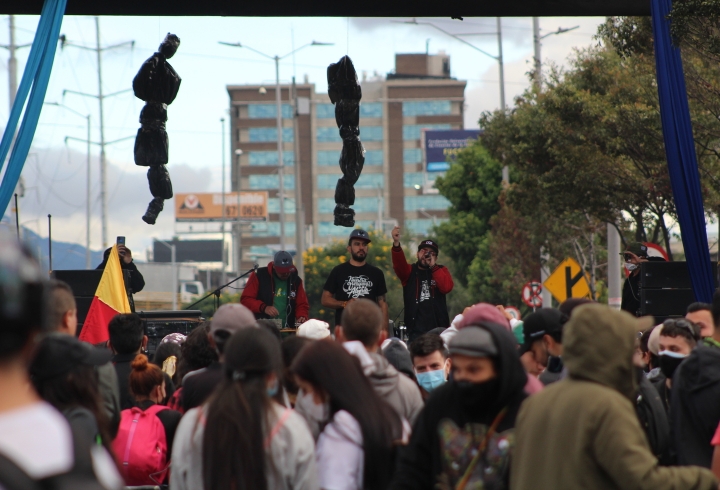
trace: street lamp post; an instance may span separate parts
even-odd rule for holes
[[[560,27],[555,31],[546,34],[541,36],[540,33],[539,17],[533,17],[533,30],[534,52],[534,63],[535,79],[534,81],[538,89],[541,89],[542,83],[541,72],[542,68],[541,57],[541,40],[553,35],[559,35],[579,28],[579,26],[575,26],[570,28],[564,28]]]
[[[283,150],[281,93],[279,73],[279,61],[309,46],[329,46],[334,44],[313,41],[298,48],[282,56],[271,56],[241,43],[229,43],[220,41],[219,43],[228,46],[248,49],[266,58],[271,59],[275,62],[276,83],[275,88],[276,110],[277,146],[278,161],[279,171],[278,169],[279,183],[278,198],[280,202],[280,248],[285,251],[285,220],[284,197],[284,171]],[[299,165],[299,161],[296,161],[296,165]],[[297,181],[295,185],[301,185]],[[302,230],[295,230],[298,233]]]
[[[237,216],[237,223],[235,251],[237,275],[241,275],[242,263],[242,237],[241,206],[241,162],[240,158],[243,153],[242,149],[238,148],[233,152],[237,158],[236,182],[237,202],[237,207],[238,211]]]
[[[222,244],[223,248],[222,265],[222,284],[227,283],[226,270],[227,270],[225,252],[225,227],[226,217],[225,194],[225,124],[225,119],[221,118],[220,120],[222,128],[222,142],[221,173],[222,171],[221,184],[222,187],[221,192],[222,220]]]
[[[90,149],[91,141],[91,115],[89,114],[85,115],[71,108],[56,102],[45,102],[46,105],[51,105],[63,108],[73,113],[86,119],[87,125],[87,152],[86,199],[86,236],[85,245],[86,251],[85,255],[86,263],[86,269],[90,269],[91,265],[90,236],[91,201],[91,153]]]

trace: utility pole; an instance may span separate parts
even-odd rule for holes
[[[222,266],[222,284],[227,283],[226,270],[227,270],[226,263],[226,253],[225,232],[226,214],[225,191],[225,118],[220,119],[222,130],[221,168],[222,175],[221,180],[221,187],[222,185],[221,194],[222,216],[222,245],[223,249]]]
[[[541,77],[541,47],[540,36],[539,17],[533,17],[533,33],[534,55],[534,82],[539,92],[542,84]]]
[[[295,78],[293,75],[292,80],[292,97],[294,101],[294,155],[295,193],[295,216],[296,232],[295,236],[296,252],[294,263],[300,278],[304,280],[304,272],[303,253],[305,249],[305,242],[304,205],[302,200],[301,183],[301,176],[299,130],[299,123],[300,109]]]
[[[133,89],[127,89],[117,92],[105,95],[103,91],[102,76],[102,55],[104,51],[129,45],[134,47],[134,41],[128,41],[111,46],[101,47],[100,42],[100,34],[99,17],[95,17],[96,37],[96,44],[94,48],[71,43],[66,40],[64,35],[61,36],[61,49],[66,45],[95,52],[97,61],[97,70],[98,90],[98,94],[90,94],[67,90],[63,90],[63,96],[67,93],[73,93],[79,95],[92,97],[98,99],[99,106],[100,162],[100,189],[101,211],[101,239],[103,249],[107,248],[108,244],[107,213],[107,167],[105,147],[111,144],[128,139],[135,136],[126,137],[110,142],[105,141],[104,122],[104,99],[130,91]]]
[[[278,194],[280,209],[279,207],[280,230],[280,250],[286,250],[285,237],[285,206],[284,169],[283,146],[283,134],[281,96],[281,89],[279,75],[279,63],[280,59],[278,55],[274,56],[276,72],[276,88],[275,86],[276,111],[277,142],[279,187]]]
[[[501,109],[504,113],[506,109],[505,93],[504,74],[503,48],[502,45],[502,33],[501,18],[498,16],[496,20],[497,28],[498,54],[497,59],[499,67],[500,99]]]
[[[17,90],[17,60],[15,56],[15,52],[17,48],[15,44],[15,22],[14,15],[9,15],[9,44],[8,48],[9,52],[8,68],[9,82],[9,109],[11,110],[14,102]]]

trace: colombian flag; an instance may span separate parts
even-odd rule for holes
[[[79,340],[95,344],[109,340],[108,325],[111,319],[118,314],[131,312],[123,277],[117,245],[113,245],[111,252],[105,268],[81,331]]]

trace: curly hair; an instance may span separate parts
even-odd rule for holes
[[[178,368],[179,376],[180,380],[189,372],[207,367],[214,362],[218,361],[218,357],[217,352],[213,349],[208,340],[209,322],[203,322],[194,329],[187,337],[181,348],[181,357]]]

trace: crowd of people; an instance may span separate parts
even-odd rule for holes
[[[257,271],[250,298],[220,307],[212,318],[185,335],[168,334],[149,358],[144,324],[137,314],[119,314],[108,324],[109,341],[96,347],[76,340],[77,310],[71,289],[64,283],[46,280],[35,261],[15,240],[0,236],[0,489],[112,489],[148,485],[168,485],[172,490],[249,489],[353,490],[376,489],[719,489],[720,455],[720,292],[711,304],[689,304],[687,318],[670,319],[654,327],[652,317],[638,318],[586,299],[569,299],[557,309],[542,308],[518,322],[501,306],[478,302],[449,322],[444,297],[453,288],[451,275],[436,263],[438,245],[429,239],[420,244],[416,263],[408,265],[394,231],[393,264],[404,288],[410,341],[394,338],[388,328],[384,281],[365,260],[370,237],[356,229],[348,242],[350,260],[331,272],[322,303],[339,310],[335,326],[308,317],[307,301],[289,255],[279,254],[269,266]],[[303,320],[293,335],[280,333]]]

